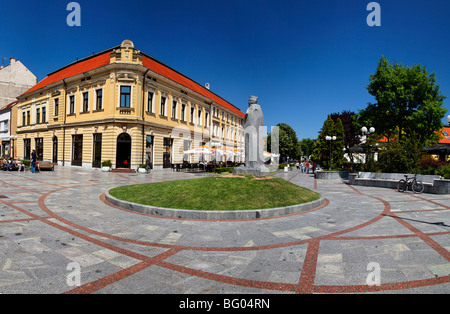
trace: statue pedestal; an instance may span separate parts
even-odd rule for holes
[[[240,174],[247,175],[252,175],[257,177],[261,177],[269,175],[270,173],[269,169],[268,169],[263,165],[261,165],[261,166],[253,168],[248,168],[244,166],[234,168],[233,173],[235,175],[242,175]]]

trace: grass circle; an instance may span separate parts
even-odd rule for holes
[[[110,195],[120,200],[145,205],[175,209],[206,210],[226,211],[231,210],[245,210],[274,208],[307,203],[320,199],[320,194],[281,179],[273,177],[258,178],[251,176],[220,176],[195,179],[181,180],[131,185],[114,188],[109,191]]]

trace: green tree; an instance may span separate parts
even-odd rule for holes
[[[335,122],[334,123],[334,133],[336,137],[336,141],[333,141],[332,158],[332,167],[335,168],[341,168],[344,164],[346,161],[344,157],[345,149],[345,133],[343,124],[340,118],[337,118]]]
[[[280,157],[285,158],[289,157],[291,159],[299,158],[301,154],[301,149],[296,133],[291,126],[285,123],[280,123],[277,125],[279,128],[279,149]],[[269,152],[271,148],[271,134],[268,134],[267,139],[267,148]]]
[[[335,124],[329,115],[326,121],[325,119],[323,126],[319,135],[317,139],[314,144],[313,150],[313,154],[311,156],[312,160],[321,164],[325,169],[330,168],[330,157],[332,161],[331,168],[338,168],[342,167],[344,161],[343,157],[344,153],[344,139],[345,135],[343,126],[342,121],[338,118]],[[336,136],[336,140],[332,141],[326,140],[326,136]],[[329,154],[331,149],[331,155]]]
[[[356,120],[357,116],[355,112],[351,111],[344,110],[344,111],[337,113],[332,113],[330,116],[332,120],[336,123],[337,119],[341,119],[345,134],[344,139],[344,143],[345,151],[348,155],[353,162],[353,154],[349,149],[356,145],[360,144],[361,138],[360,139],[361,131],[360,131],[361,127],[358,125]]]
[[[308,157],[312,155],[314,146],[314,140],[309,138],[305,138],[300,141],[301,155],[305,156],[309,156]]]
[[[369,76],[370,84],[366,87],[370,94],[375,97],[376,103],[370,104],[363,110],[359,112],[358,118],[360,125],[374,126],[378,133],[388,138],[395,138],[401,142],[404,136],[415,136],[414,140],[418,141],[419,145],[425,145],[431,141],[435,140],[436,132],[442,128],[442,120],[447,110],[443,106],[444,97],[441,93],[434,73],[429,74],[427,70],[419,64],[411,67],[396,63],[390,64],[386,58],[382,57],[378,63],[376,73]]]

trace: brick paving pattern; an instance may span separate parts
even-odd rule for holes
[[[199,294],[222,293],[349,293],[353,292],[410,293],[450,293],[450,195],[400,193],[390,189],[349,186],[338,180],[315,180],[312,176],[294,171],[275,175],[321,193],[327,201],[320,207],[296,214],[266,219],[231,221],[205,221],[154,217],[121,209],[106,202],[103,195],[111,186],[192,178],[202,175],[172,172],[155,172],[147,175],[139,174],[109,173],[72,167],[56,167],[54,172],[30,173],[0,172],[0,293],[141,293],[174,294],[195,293]],[[79,286],[72,286],[68,280],[72,270],[67,266],[76,261],[81,270]],[[368,285],[367,280],[372,274],[371,263],[379,265],[379,284]]]

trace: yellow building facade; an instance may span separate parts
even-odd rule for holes
[[[240,110],[206,88],[166,65],[136,49],[131,41],[125,40],[121,45],[83,59],[53,72],[24,94],[18,97],[17,114],[17,131],[16,152],[20,159],[30,159],[32,150],[36,150],[39,160],[46,160],[62,165],[89,167],[100,167],[102,161],[110,160],[114,168],[126,168],[135,169],[146,162],[154,169],[170,168],[174,164],[186,162],[194,163],[204,159],[205,155],[187,155],[183,152],[203,146],[222,146],[238,151],[244,146],[243,125],[245,115]]]

